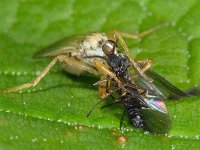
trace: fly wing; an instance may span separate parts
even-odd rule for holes
[[[190,92],[185,92],[181,90],[165,79],[165,78],[151,70],[148,70],[146,73],[146,75],[152,79],[153,79],[153,85],[154,83],[167,98],[178,99],[182,97],[185,97],[192,96],[188,93]]]
[[[166,99],[167,98],[165,94],[163,94],[157,86],[152,82],[142,76],[135,71],[135,69],[131,68],[130,72],[132,77],[132,79],[137,86],[141,87],[141,88],[146,90],[151,95],[155,95],[161,97],[162,99]]]
[[[72,37],[67,37],[63,39],[58,41],[51,45],[45,48],[37,53],[36,53],[34,57],[36,58],[47,57],[54,57],[61,54],[76,53],[78,53],[80,49],[80,43],[84,38],[84,36],[70,36]]]
[[[146,106],[142,107],[141,113],[143,117],[145,125],[145,129],[151,132],[156,133],[162,134],[168,132],[171,126],[171,123],[170,118],[168,114],[167,109],[164,102],[163,101],[162,97],[153,95],[145,95],[142,99],[142,100],[145,105]]]
[[[145,129],[148,131],[153,132],[151,133],[163,134],[167,133],[171,127],[171,121],[169,116],[168,113],[164,113],[156,110],[155,109],[147,108],[143,108],[141,112],[142,115],[145,123]]]
[[[190,92],[191,94],[195,89],[196,91],[194,92],[199,93],[195,95],[199,95],[200,92],[199,88],[195,88],[194,90],[187,92],[183,91],[175,86],[160,75],[156,73],[150,69],[145,72],[145,75],[149,78],[153,80],[151,81],[150,81],[146,79],[140,75],[132,68],[131,69],[131,73],[133,77],[133,79],[136,83],[137,84],[143,88],[151,92],[152,93],[156,93],[154,94],[159,95],[163,97],[165,98],[163,99],[178,99],[182,97],[186,97],[191,96]]]

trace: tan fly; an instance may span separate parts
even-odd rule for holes
[[[52,60],[35,79],[28,83],[23,84],[19,86],[10,88],[4,90],[0,90],[0,94],[8,93],[22,90],[31,87],[36,86],[41,80],[50,70],[57,62],[61,62],[64,70],[75,75],[80,75],[89,73],[95,75],[95,76],[108,75],[116,81],[120,85],[122,84],[117,78],[115,74],[109,70],[109,68],[106,64],[102,58],[106,56],[102,50],[102,46],[109,40],[118,41],[123,48],[127,56],[131,61],[134,68],[143,76],[143,72],[137,64],[137,63],[133,58],[131,60],[129,50],[123,38],[137,39],[149,34],[163,26],[162,24],[151,29],[138,34],[131,34],[117,31],[113,30],[107,35],[103,33],[96,32],[87,34],[82,36],[76,36],[68,38],[63,39],[48,47],[43,51],[40,52],[35,56],[40,58],[45,57],[51,57]],[[147,69],[151,66],[149,62],[146,69]],[[96,56],[95,58],[89,56]]]

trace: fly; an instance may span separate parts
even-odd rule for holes
[[[18,91],[31,87],[36,86],[57,62],[62,62],[63,69],[66,71],[76,75],[80,75],[88,73],[98,76],[105,75],[110,77],[103,80],[111,83],[106,84],[106,91],[99,92],[102,99],[106,98],[105,94],[112,96],[112,92],[118,92],[120,95],[118,103],[122,103],[125,109],[123,115],[127,112],[133,126],[141,128],[157,133],[164,133],[168,131],[170,127],[170,121],[164,101],[167,97],[161,90],[162,88],[168,92],[169,96],[180,97],[190,96],[191,95],[178,89],[162,77],[151,70],[150,71],[151,61],[147,59],[148,60],[137,61],[131,58],[128,48],[122,37],[133,39],[140,38],[160,28],[162,25],[135,35],[112,30],[108,37],[106,34],[95,32],[97,33],[92,33],[82,36],[76,36],[72,38],[64,39],[52,45],[45,50],[37,54],[36,57],[51,57],[52,61],[44,69],[33,81],[16,87],[13,87],[0,91],[0,94],[3,94]],[[125,54],[118,52],[116,41],[118,41],[124,50]],[[109,90],[109,84],[114,84],[115,86],[114,90]],[[132,68],[133,72],[128,69]],[[102,79],[99,83],[103,83]],[[123,116],[121,120],[122,123]]]
[[[140,38],[157,30],[164,25],[160,25],[155,27],[151,29],[138,34],[132,34],[121,32],[114,30],[111,31],[108,36],[104,33],[97,32],[91,33],[81,36],[77,36],[69,37],[57,42],[43,50],[35,55],[36,58],[50,57],[53,59],[52,60],[41,72],[37,77],[30,82],[20,85],[16,87],[12,87],[4,90],[0,90],[0,94],[2,94],[19,91],[27,88],[36,86],[46,75],[57,62],[61,62],[63,69],[68,72],[77,76],[85,74],[91,74],[96,76],[100,76],[104,73],[102,73],[102,69],[100,69],[99,64],[94,60],[101,60],[101,63],[104,63],[102,59],[99,59],[105,56],[104,52],[102,50],[102,46],[109,40],[113,40],[117,39],[125,49],[127,51],[129,50],[128,49],[123,40],[122,36],[127,38],[134,39]],[[139,70],[138,66],[137,66],[135,60],[134,62],[135,67]],[[90,58],[90,56],[97,56],[97,58],[93,59],[94,58]],[[117,77],[116,80],[117,82]]]

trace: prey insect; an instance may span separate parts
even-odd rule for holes
[[[127,113],[131,123],[133,127],[142,128],[148,131],[155,133],[162,134],[168,132],[171,126],[171,122],[164,101],[170,97],[176,98],[185,97],[191,96],[191,94],[180,90],[162,77],[154,72],[144,65],[144,61],[141,62],[139,61],[136,62],[142,71],[142,75],[133,67],[131,58],[119,51],[116,41],[109,40],[101,47],[106,56],[103,58],[107,63],[111,72],[115,74],[117,78],[122,84],[118,84],[112,75],[105,73],[108,77],[96,83],[100,89],[104,88],[106,90],[103,92],[98,92],[102,95],[99,97],[103,99],[97,103],[91,110],[88,115],[89,116],[93,109],[103,100],[108,96],[111,96],[115,101],[114,103],[101,107],[104,108],[110,106],[114,104],[122,104],[124,108],[120,123],[120,130],[122,125],[122,124],[125,113]],[[120,96],[115,100],[113,93],[118,92]]]
[[[105,87],[106,91],[99,88],[100,98],[105,99],[108,95],[112,96],[112,93],[116,91],[121,95],[116,103],[120,103],[124,105],[125,110],[122,116],[127,112],[133,126],[142,128],[157,133],[165,133],[170,127],[170,120],[163,100],[167,97],[155,86],[160,84],[160,86],[165,88],[171,96],[175,96],[179,97],[186,96],[190,96],[190,94],[184,92],[175,87],[163,78],[149,69],[152,61],[148,60],[139,61],[131,58],[129,51],[122,37],[133,39],[140,38],[159,29],[162,25],[135,35],[121,32],[113,30],[108,36],[102,33],[91,33],[84,36],[76,36],[72,38],[64,39],[49,47],[44,51],[37,54],[36,57],[53,57],[52,61],[47,66],[33,81],[16,87],[6,89],[0,91],[0,94],[13,92],[36,86],[57,62],[61,62],[64,70],[73,74],[78,75],[89,73],[98,76],[105,75],[109,77],[104,80],[100,81],[100,87],[103,81],[108,82],[114,85],[114,89],[110,89],[109,83]],[[116,52],[118,51],[116,43],[117,40],[122,47],[123,47],[125,54]],[[129,71],[128,68],[132,68],[134,72]],[[122,125],[123,116],[120,123]],[[153,78],[153,82],[149,81]],[[155,84],[157,80],[159,84]]]
[[[115,76],[113,73],[106,69],[105,65],[99,65],[99,63],[94,61],[100,59],[101,61],[105,61],[99,58],[106,56],[102,50],[102,46],[110,39],[117,39],[125,50],[130,58],[130,55],[128,49],[122,37],[130,38],[131,39],[135,39],[140,38],[153,32],[164,25],[160,25],[151,29],[138,34],[132,34],[121,32],[114,30],[110,32],[108,36],[106,34],[97,32],[88,34],[83,36],[76,36],[64,39],[46,48],[45,50],[38,53],[36,55],[37,58],[49,57],[53,58],[51,62],[47,65],[35,79],[28,83],[23,84],[16,87],[12,87],[4,90],[0,90],[0,94],[3,94],[22,90],[27,88],[36,86],[46,75],[50,70],[57,62],[61,62],[64,70],[70,73],[77,75],[87,74],[88,73],[97,76],[103,75],[102,70],[106,71],[106,73],[112,75],[115,80],[118,84],[122,84]],[[140,69],[133,59],[133,64],[136,69],[142,74]],[[89,56],[99,56],[94,59]]]

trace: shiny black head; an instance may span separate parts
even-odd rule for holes
[[[117,47],[117,43],[111,40],[106,41],[103,45],[102,48],[102,49],[105,54],[105,55],[109,55],[114,54],[115,50]]]

